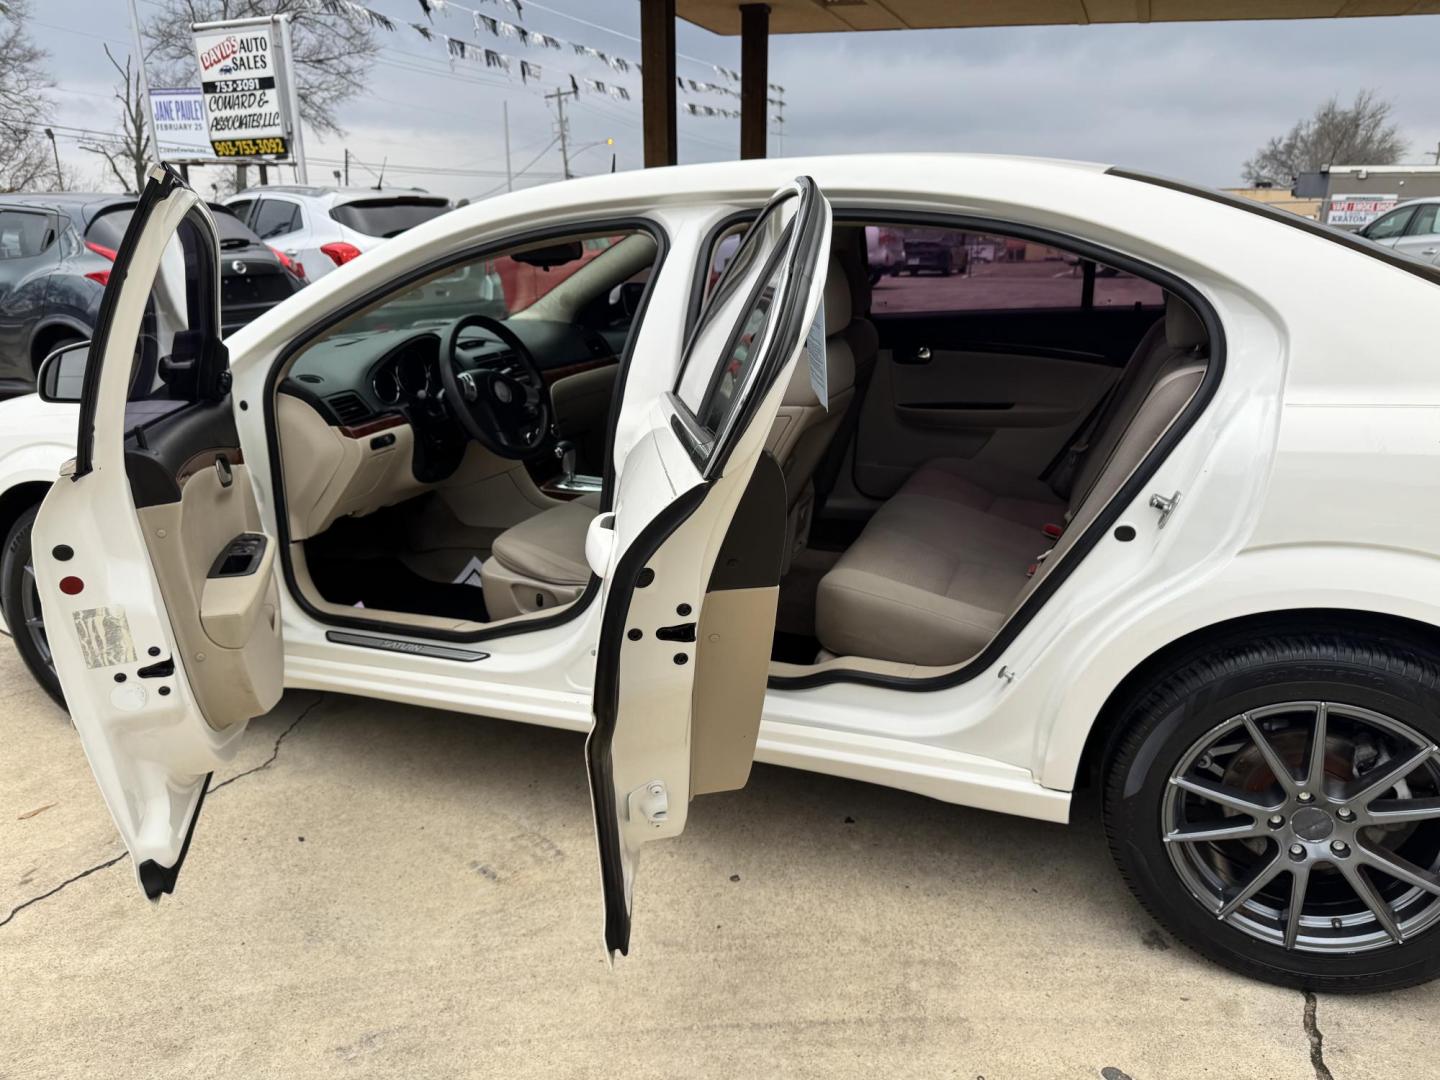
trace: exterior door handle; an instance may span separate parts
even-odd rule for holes
[[[1440,252],[1440,249],[1439,249],[1433,247],[1422,250],[1421,254],[1427,256],[1433,256]]]

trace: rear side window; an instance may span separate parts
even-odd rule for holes
[[[1418,208],[1407,232],[1411,235],[1428,235],[1436,232],[1436,221],[1437,211],[1440,211],[1440,204],[1434,203],[1427,203]]]
[[[55,238],[54,218],[47,213],[4,209],[0,211],[0,260],[26,258],[40,255],[51,246]]]
[[[276,199],[260,199],[254,218],[253,231],[262,239],[268,239],[297,231],[302,228],[301,210],[298,204]]]
[[[358,200],[338,205],[330,210],[330,217],[343,226],[367,236],[386,238],[393,237],[446,212],[448,208],[447,200],[436,198],[394,197]]]
[[[928,227],[869,226],[865,228],[867,258],[872,282],[871,311],[877,313],[939,314],[974,311],[1061,310],[1118,306],[1157,306],[1164,302],[1161,287],[1115,268],[1091,262],[1074,253],[1020,237]]]

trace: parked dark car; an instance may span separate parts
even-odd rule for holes
[[[115,255],[136,202],[134,196],[74,193],[0,195],[0,397],[31,392],[40,362],[54,349],[89,339]],[[285,256],[266,245],[225,207],[211,204],[221,240],[222,330],[227,335],[304,286],[304,280]]]
[[[923,271],[934,271],[946,276],[957,270],[964,273],[968,265],[968,253],[962,248],[954,249],[941,240],[907,239],[903,242],[903,261],[896,271],[916,275]]]

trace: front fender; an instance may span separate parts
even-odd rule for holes
[[[1056,700],[1041,714],[1049,722],[1038,734],[1041,784],[1059,790],[1072,790],[1085,744],[1106,702],[1125,677],[1150,656],[1187,635],[1230,620],[1288,611],[1323,608],[1392,615],[1440,627],[1440,559],[1419,552],[1363,546],[1314,544],[1278,546],[1241,552],[1217,573],[1182,593],[1169,595],[1130,618],[1107,623],[1108,629],[1088,639],[1084,650],[1073,650],[1046,678]]]

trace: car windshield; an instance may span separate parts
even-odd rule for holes
[[[368,236],[387,238],[398,235],[417,225],[443,214],[448,208],[448,202],[442,198],[406,197],[392,197],[359,200],[340,204],[331,209],[330,216],[341,225]]]

